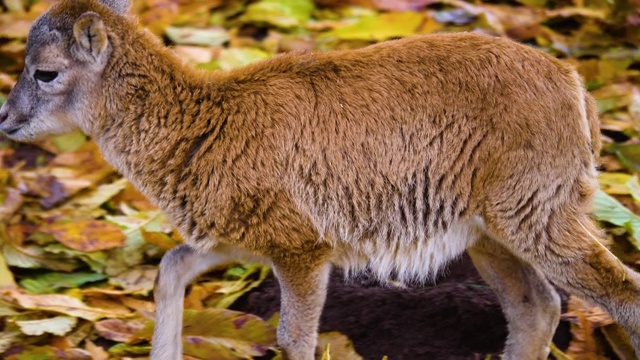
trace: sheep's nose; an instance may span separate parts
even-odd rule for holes
[[[8,110],[7,112],[3,106],[1,109],[0,107],[0,124],[6,121],[8,117]]]

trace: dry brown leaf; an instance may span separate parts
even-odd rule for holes
[[[3,203],[0,206],[0,222],[7,222],[16,211],[21,207],[24,202],[24,198],[17,189],[11,188],[7,188]]]
[[[153,289],[155,280],[158,273],[158,267],[151,265],[141,265],[132,268],[109,279],[109,283],[121,287],[127,293],[134,294],[147,295]]]
[[[144,300],[138,299],[134,297],[128,296],[123,296],[118,300],[124,305],[131,309],[143,314],[152,314],[156,311],[156,306],[155,302],[151,301]]]
[[[129,308],[120,303],[116,298],[113,299],[109,297],[101,297],[87,296],[84,300],[86,304],[92,307],[102,309],[103,311],[107,311],[113,315],[109,317],[122,318],[126,318],[132,316],[131,312]]]
[[[110,340],[130,344],[139,339],[134,335],[137,333],[144,327],[145,321],[139,319],[133,320],[111,319],[107,319],[96,322],[94,326],[98,334],[104,338]]]
[[[109,355],[107,351],[106,351],[101,347],[94,344],[91,340],[87,339],[85,343],[85,349],[91,356],[92,360],[107,360],[109,359]]]

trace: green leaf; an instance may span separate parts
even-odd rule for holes
[[[8,265],[23,268],[47,268],[52,270],[65,271],[71,271],[77,268],[79,265],[76,261],[67,259],[57,259],[51,256],[46,256],[45,252],[40,246],[27,246],[17,247],[5,242],[2,248],[4,257]]]
[[[101,251],[85,252],[72,249],[67,247],[62,244],[56,243],[57,244],[52,244],[45,247],[44,251],[48,253],[62,255],[66,257],[71,259],[76,258],[84,262],[90,267],[92,271],[99,273],[103,273],[106,265],[106,256],[105,252]]]
[[[79,349],[61,349],[51,346],[26,346],[16,349],[17,351],[3,359],[6,360],[57,360],[61,359],[88,360],[92,357],[85,350]]]
[[[594,204],[594,214],[597,220],[607,222],[622,227],[628,230],[631,236],[628,240],[638,249],[640,249],[640,216],[638,216],[625,207],[617,200],[611,196],[600,190],[598,190],[595,195]]]
[[[124,247],[112,250],[107,252],[106,268],[105,269],[106,274],[110,276],[115,276],[129,269],[134,266],[142,264],[144,260],[144,248],[150,245],[145,242],[139,229],[137,229],[127,234]]]
[[[151,345],[139,346],[124,344],[118,344],[108,349],[108,353],[112,355],[118,356],[135,355],[145,355],[151,352]]]
[[[52,140],[56,148],[60,153],[71,152],[78,150],[81,146],[87,142],[87,137],[80,131],[75,131],[73,132],[53,137]]]
[[[227,269],[223,275],[223,279],[228,281],[233,280],[238,280],[244,277],[248,273],[253,271],[252,264],[241,263],[232,266]]]
[[[76,288],[86,283],[98,281],[106,279],[105,275],[101,274],[86,272],[63,273],[59,272],[51,272],[45,274],[37,275],[25,278],[19,282],[21,286],[30,292],[39,294],[46,293],[51,293],[63,288]]]
[[[246,11],[242,17],[242,21],[257,23],[261,24],[264,23],[273,25],[277,27],[286,28],[301,27],[305,25],[310,18],[315,6],[313,0],[262,0],[251,4],[247,7]]]
[[[636,203],[640,204],[640,184],[638,180],[638,177],[634,175],[634,176],[629,179],[626,183],[626,185],[629,190],[630,195],[632,196]]]
[[[256,48],[244,47],[246,48],[237,48],[223,49],[220,53],[220,55],[217,61],[218,66],[223,70],[230,70],[234,68],[250,64],[251,63],[271,57],[271,54]]]
[[[232,283],[228,286],[223,286],[215,292],[224,294],[225,295],[213,303],[207,303],[207,305],[219,308],[227,308],[233,304],[240,297],[251,290],[259,286],[270,273],[271,269],[269,267],[259,264],[248,264],[245,271],[238,280]],[[251,279],[257,275],[254,281]],[[224,276],[228,276],[227,272]]]
[[[612,144],[605,149],[608,151],[613,152],[624,166],[628,169],[634,172],[640,171],[640,144]]]

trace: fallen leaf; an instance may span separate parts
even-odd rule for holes
[[[162,249],[167,250],[171,249],[179,244],[177,241],[166,234],[161,232],[155,232],[147,231],[141,228],[142,237],[147,243],[152,244]]]
[[[633,91],[633,86],[629,83],[620,83],[618,84],[612,84],[598,89],[592,92],[592,94],[597,100],[599,111],[603,113],[609,111],[622,108],[627,106],[631,103]]]
[[[32,293],[42,294],[43,293],[50,293],[63,288],[75,288],[87,283],[106,279],[106,276],[102,274],[85,272],[64,273],[58,272],[48,272],[50,273],[40,274],[33,276],[28,276],[20,280],[20,285],[28,291]]]
[[[49,311],[81,318],[88,320],[93,321],[106,317],[120,317],[124,315],[120,312],[107,311],[99,308],[93,308],[88,306],[80,300],[70,296],[57,294],[43,295],[31,295],[23,294],[17,291],[11,291],[10,296],[17,301],[20,306],[25,309]]]
[[[18,331],[0,331],[0,354],[2,354],[8,349],[12,346],[21,342],[22,333]]]
[[[0,205],[0,221],[4,222],[8,221],[15,212],[22,206],[24,202],[24,198],[17,189],[7,188],[4,196]]]
[[[428,5],[433,4],[438,2],[438,0],[372,0],[373,5],[377,8],[381,10],[396,11],[417,11],[422,9]]]
[[[62,336],[70,332],[77,323],[77,317],[61,316],[37,320],[18,320],[16,323],[22,332],[27,335],[38,336],[47,333]]]
[[[120,287],[126,291],[126,293],[137,294],[146,296],[153,290],[158,271],[158,267],[149,265],[140,265],[121,273],[116,276],[109,279],[109,283]]]
[[[627,184],[630,179],[631,181],[632,176],[626,173],[614,172],[603,172],[598,175],[599,183],[602,190],[608,194],[613,195],[630,195],[630,190]]]
[[[631,237],[629,239],[636,248],[640,249],[640,217],[629,210],[614,198],[599,189],[596,193],[594,201],[594,214],[597,220],[606,222],[623,227],[631,233]]]
[[[385,13],[374,16],[363,17],[353,24],[336,28],[323,34],[322,37],[339,39],[344,40],[355,40],[380,41],[392,38],[409,36],[415,34],[418,30],[421,24],[425,19],[423,14],[412,12],[395,12],[391,13]]]
[[[15,281],[13,274],[9,268],[3,254],[0,251],[0,289],[13,289],[17,287]]]
[[[109,359],[109,355],[107,351],[106,351],[101,347],[94,344],[91,340],[87,339],[85,343],[85,349],[90,355],[92,360],[107,360]]]
[[[3,255],[6,261],[9,266],[13,266],[21,268],[46,268],[58,271],[72,271],[79,266],[78,262],[71,259],[65,259],[52,256],[46,256],[46,252],[39,246],[15,246],[5,242],[2,246]]]
[[[104,338],[112,341],[128,343],[129,344],[138,339],[137,335],[144,326],[145,321],[137,319],[138,320],[109,319],[96,322],[94,326],[97,333]]]
[[[255,48],[250,48],[234,48],[221,50],[217,63],[221,69],[227,71],[239,67],[244,66],[257,61],[269,58],[271,55],[265,51]]]
[[[42,346],[38,347],[34,346],[25,346],[5,358],[5,360],[45,360],[54,359],[77,360],[91,360],[89,353],[82,349],[73,349],[63,350],[50,346]]]
[[[640,171],[640,144],[619,144],[615,143],[605,147],[607,151],[615,154],[621,163],[628,169],[632,171]]]
[[[213,307],[220,308],[227,308],[233,304],[236,300],[246,293],[258,287],[271,272],[269,267],[259,264],[246,264],[246,270],[239,279],[233,282],[219,282],[220,285],[215,292],[224,295],[213,301],[207,301],[206,304]]]
[[[270,24],[278,27],[285,28],[299,27],[304,25],[310,19],[311,14],[315,7],[312,0],[260,0],[247,6],[246,10],[242,17],[242,21],[264,24]]]
[[[108,353],[115,356],[120,357],[131,355],[144,355],[148,354],[151,350],[151,346],[147,345],[135,345],[121,344],[117,344],[108,349]]]
[[[225,43],[230,40],[228,33],[225,29],[219,28],[202,29],[186,27],[166,27],[166,34],[175,44],[190,45],[217,46]]]
[[[53,235],[59,242],[72,249],[87,252],[117,248],[124,246],[126,236],[119,227],[108,222],[97,220],[80,220],[71,222],[47,224],[40,227],[40,231]]]
[[[93,211],[98,208],[103,204],[113,198],[125,189],[129,184],[128,180],[122,178],[113,182],[105,184],[102,184],[92,189],[82,193],[74,197],[58,208],[49,214],[55,214],[60,213],[65,214],[65,217],[70,217],[76,214],[81,217],[91,214],[95,217],[95,215],[100,215],[103,211]]]
[[[323,349],[330,349],[331,357],[342,360],[361,360],[364,358],[357,353],[352,343],[347,336],[338,332],[328,332],[319,334],[318,341],[316,348],[316,356],[323,354]]]

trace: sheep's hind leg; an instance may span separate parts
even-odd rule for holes
[[[503,358],[507,360],[534,360],[547,359],[549,352],[549,347],[560,317],[560,299],[555,290],[539,271],[516,257],[504,247],[487,237],[482,237],[468,252],[474,264],[482,277],[494,290],[499,300],[508,323],[509,333],[504,351]]]

